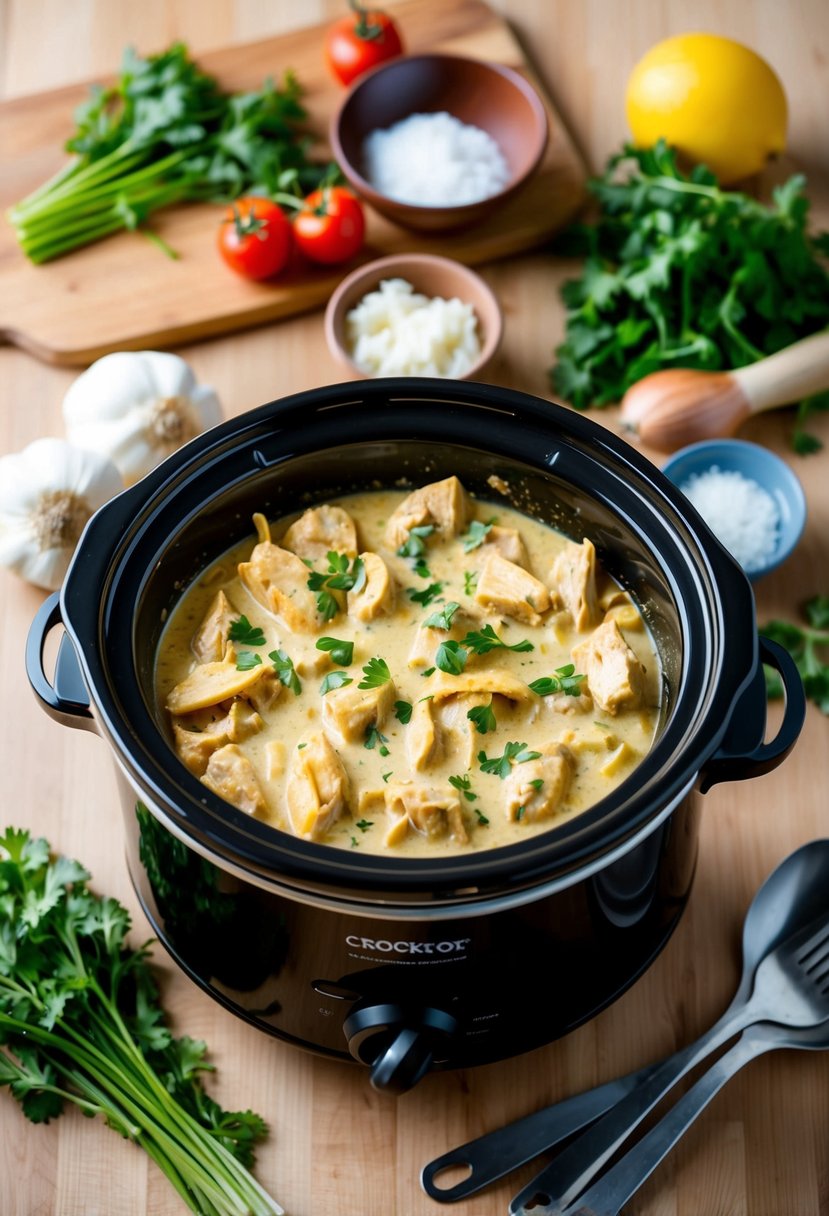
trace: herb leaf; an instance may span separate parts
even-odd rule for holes
[[[342,666],[348,666],[352,663],[354,645],[353,641],[346,641],[330,637],[321,637],[316,643],[316,649],[329,653],[333,663]]]
[[[389,750],[385,745],[388,741],[387,737],[380,732],[376,725],[371,725],[367,730],[364,745],[364,749],[373,750],[376,745],[380,755],[385,757],[389,755]]]
[[[447,640],[439,646],[435,656],[435,664],[437,668],[449,674],[459,675],[463,672],[468,657],[468,653],[458,641]]]
[[[463,571],[464,583],[464,594],[468,596],[472,596],[477,586],[479,575],[478,571]]]
[[[478,761],[483,772],[496,775],[502,780],[509,776],[513,764],[523,763],[540,757],[540,752],[528,750],[525,742],[508,742],[502,755],[490,759],[483,750],[478,753]]]
[[[345,671],[336,670],[326,674],[320,685],[320,694],[325,695],[330,691],[345,687],[353,682],[352,678],[348,676]]]
[[[331,551],[327,553],[328,568],[325,573],[316,571],[310,573],[306,584],[310,590],[317,593],[317,609],[326,623],[339,613],[341,606],[331,590],[350,591],[358,591],[364,586],[366,579],[364,564],[361,558],[355,557],[351,564],[347,555]]]
[[[363,832],[367,831],[371,827],[373,826],[373,821],[369,821],[364,818],[356,822],[355,826]]]
[[[463,550],[468,553],[483,544],[489,532],[491,531],[494,521],[484,523],[478,520],[473,520],[470,524],[467,533],[461,538],[463,545]]]
[[[422,525],[411,528],[407,540],[396,550],[399,557],[417,558],[423,556],[426,550],[425,539],[436,531],[434,525]]]
[[[407,589],[407,594],[412,601],[425,606],[432,602],[436,597],[440,595],[443,589],[443,582],[434,582],[421,591],[411,588]]]
[[[450,602],[443,608],[433,613],[425,620],[424,625],[429,628],[435,628],[447,631],[451,628],[452,619],[460,607],[460,604],[456,602]]]
[[[761,627],[760,634],[777,642],[789,651],[801,676],[806,694],[820,709],[823,713],[829,715],[829,596],[815,596],[803,606],[808,625],[797,625],[789,622],[774,620]],[[769,668],[765,668],[767,695],[771,700],[783,696],[783,688],[779,676]]]
[[[534,644],[526,639],[518,643],[511,645],[506,644],[496,633],[491,625],[486,624],[481,631],[474,631],[469,633],[461,640],[461,644],[478,655],[484,655],[495,649],[500,648],[519,653],[524,653],[534,650]]]
[[[471,791],[471,779],[469,774],[459,776],[450,776],[448,780],[453,787],[463,794],[465,799],[470,802],[475,802],[479,796]]]
[[[265,644],[266,640],[263,630],[259,627],[253,627],[246,615],[242,615],[231,623],[228,632],[228,639],[235,642],[240,642],[247,646],[261,646]]]
[[[276,674],[282,684],[297,696],[301,694],[301,685],[292,660],[282,648],[269,653],[269,657],[273,663]]]
[[[372,657],[362,669],[364,677],[357,686],[361,689],[370,689],[382,686],[391,679],[389,668],[385,660],[380,657]]]
[[[236,669],[240,671],[246,671],[251,670],[262,663],[262,659],[260,655],[254,652],[245,650],[239,650],[236,656]]]
[[[573,697],[580,696],[583,690],[581,686],[586,677],[582,674],[575,674],[575,668],[573,664],[568,664],[554,670],[556,675],[549,677],[541,677],[532,682],[528,686],[533,692],[542,697],[560,692]]]
[[[400,723],[404,725],[408,724],[412,718],[413,707],[411,703],[401,700],[397,700],[394,705],[394,710],[395,716]]]
[[[492,700],[488,705],[475,707],[471,709],[467,712],[467,717],[474,725],[477,733],[484,734],[495,731],[497,725],[495,716],[492,706]]]

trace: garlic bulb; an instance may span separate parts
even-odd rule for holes
[[[10,568],[35,585],[54,591],[59,587],[84,526],[95,510],[124,488],[121,477],[112,461],[97,453],[79,449],[59,439],[45,438],[34,441],[20,453],[0,457],[0,564]]]
[[[198,385],[190,366],[177,355],[164,352],[114,352],[96,361],[70,386],[63,403],[67,437],[71,443],[98,452],[114,461],[127,485],[134,483],[186,442],[221,420],[220,401],[212,388]]]

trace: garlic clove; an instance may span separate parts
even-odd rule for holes
[[[96,510],[123,488],[122,480],[114,464],[97,453],[78,449],[60,439],[44,438],[34,442],[20,453],[0,457],[0,562],[34,584],[52,590],[59,588],[86,522]]]

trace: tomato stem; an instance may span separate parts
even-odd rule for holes
[[[349,0],[349,6],[357,18],[354,28],[354,35],[366,41],[380,40],[383,35],[383,28],[381,24],[371,21],[372,11],[368,9],[357,0]]]

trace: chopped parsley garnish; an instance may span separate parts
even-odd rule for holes
[[[235,642],[239,642],[249,646],[263,646],[266,641],[263,630],[259,627],[252,626],[249,620],[245,615],[241,615],[238,619],[232,622],[228,631],[228,639]]]
[[[490,822],[488,818],[480,809],[476,807],[472,809],[474,809],[479,825],[484,826],[488,826]]]
[[[528,687],[539,696],[546,696],[560,692],[570,696],[579,696],[582,690],[580,686],[585,679],[584,674],[575,674],[575,668],[572,663],[555,669],[555,675],[550,677],[542,677],[530,683]]]
[[[420,577],[426,579],[431,578],[431,572],[426,562],[422,559],[418,559],[413,566],[413,571]]]
[[[307,742],[302,742],[298,744],[297,745],[297,750],[301,750],[305,748],[307,746]]]
[[[540,791],[544,784],[543,779],[532,779],[529,784],[536,792]]]
[[[338,670],[327,673],[320,686],[320,694],[325,695],[330,691],[335,690],[350,684],[354,681],[348,676],[346,672]]]
[[[297,696],[301,694],[301,685],[292,660],[281,648],[268,654],[272,662],[277,676],[281,683]]]
[[[331,590],[361,591],[366,581],[365,566],[361,558],[355,557],[350,564],[348,555],[331,551],[327,553],[328,568],[325,573],[312,571],[307,581],[307,587],[317,595],[317,609],[325,622],[331,619],[340,611],[340,605]]]
[[[397,700],[394,705],[394,712],[395,716],[400,723],[404,725],[408,724],[412,717],[413,707],[411,703],[401,700]]]
[[[451,627],[453,617],[460,607],[460,604],[456,602],[450,602],[443,608],[433,613],[425,620],[424,625],[429,628],[435,628],[448,631]]]
[[[471,791],[471,779],[469,774],[461,776],[449,776],[449,783],[457,790],[463,794],[465,799],[470,802],[475,802],[479,796]]]
[[[463,571],[464,583],[464,593],[468,596],[472,596],[477,585],[479,576],[478,571]]]
[[[365,819],[360,819],[362,820],[356,822],[355,826],[363,832],[367,831],[371,827],[373,826],[373,821],[369,821]]]
[[[240,671],[246,671],[251,670],[262,663],[262,659],[260,655],[254,652],[245,650],[240,650],[236,656],[236,669]]]
[[[478,520],[473,520],[470,524],[467,533],[461,538],[464,552],[470,552],[483,544],[494,523],[494,520],[484,523]]]
[[[385,660],[380,657],[372,657],[362,669],[364,679],[358,683],[358,689],[371,689],[379,687],[388,682],[391,678],[389,669]]]
[[[382,774],[382,779],[384,783],[388,783],[389,778],[393,775],[393,771],[389,771]]]
[[[406,542],[397,549],[398,556],[410,558],[419,558],[423,556],[426,550],[425,539],[435,531],[434,525],[422,525],[411,528]]]
[[[523,805],[517,808],[516,815],[516,820],[519,821],[523,818],[526,810],[526,807]]]
[[[316,649],[324,652],[328,652],[333,663],[342,666],[348,666],[352,663],[354,645],[353,641],[347,641],[329,637],[322,637],[316,643]]]
[[[370,725],[367,731],[364,746],[367,750],[373,750],[376,745],[380,755],[385,757],[389,755],[389,750],[385,745],[388,741],[387,737],[382,734],[375,725]]]
[[[431,584],[421,591],[417,591],[413,588],[407,589],[407,594],[412,601],[425,606],[432,602],[436,597],[440,595],[443,589],[443,582],[436,582]]]
[[[475,707],[467,712],[467,717],[474,725],[477,733],[484,734],[495,730],[497,725],[495,715],[492,708],[492,701],[488,705]]]
[[[448,674],[460,675],[463,671],[469,654],[458,641],[447,640],[439,646],[435,656],[435,666]]]
[[[507,742],[503,755],[490,759],[483,750],[478,753],[478,761],[483,772],[496,775],[502,780],[509,776],[513,764],[520,764],[540,757],[541,752],[528,750],[525,742]]]
[[[481,631],[474,631],[468,634],[462,639],[461,644],[478,655],[484,655],[495,649],[501,648],[518,653],[528,652],[534,650],[534,644],[527,639],[512,645],[508,645],[497,635],[491,625],[486,624]]]
[[[431,676],[434,672],[436,670],[434,666],[427,668],[421,673],[421,677],[427,678]]]
[[[356,837],[352,835],[351,838],[351,848],[359,847],[359,842]]]

